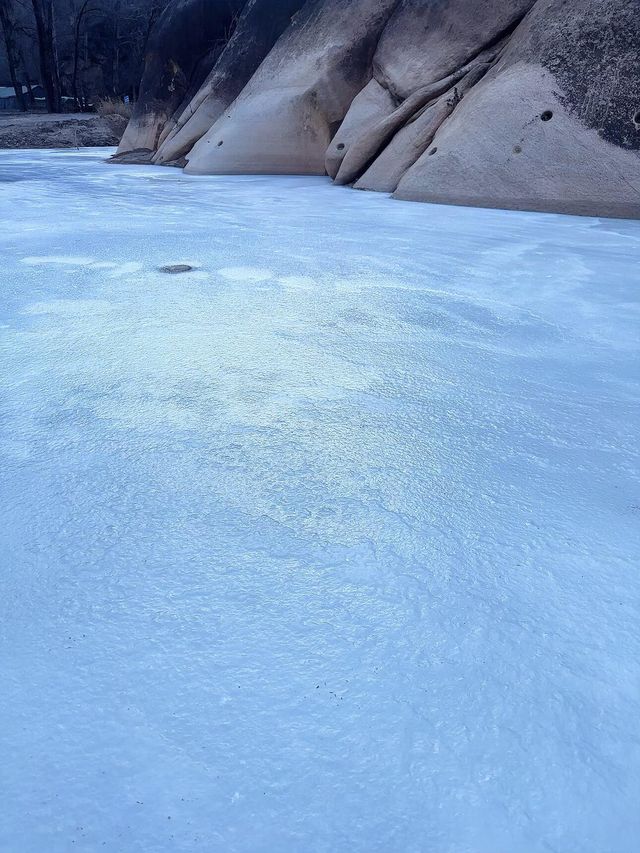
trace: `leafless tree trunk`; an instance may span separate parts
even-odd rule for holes
[[[89,7],[91,0],[85,0],[77,13],[74,26],[74,58],[72,84],[72,91],[75,109],[79,109],[81,105],[78,95],[78,74],[80,50],[80,46],[83,18],[94,10]]]
[[[120,93],[120,34],[121,14],[120,16],[121,7],[120,0],[116,0],[113,11],[114,25],[113,50],[112,59],[112,84],[113,94],[117,97]]]
[[[53,6],[53,0],[32,0],[39,48],[40,66],[42,78],[42,84],[45,90],[48,112],[52,113],[61,112],[61,90],[57,57],[55,21]]]
[[[34,109],[36,105],[35,95],[32,86],[32,82],[29,71],[29,67],[25,59],[23,48],[20,46],[19,53],[19,64],[23,72],[24,76],[25,85],[27,89],[27,101],[30,108]]]
[[[0,0],[0,22],[3,32],[6,50],[9,71],[11,82],[15,92],[17,104],[20,110],[26,111],[27,107],[23,91],[22,83],[18,78],[19,59],[11,0]]]

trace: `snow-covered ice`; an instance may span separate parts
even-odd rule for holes
[[[4,853],[136,853],[324,851],[334,853],[636,853],[640,843],[640,334],[640,223],[408,204],[336,187],[315,178],[189,178],[176,170],[106,166],[104,150],[2,153],[0,160],[1,517],[0,850]],[[158,272],[164,264],[190,264],[194,271],[173,277]]]

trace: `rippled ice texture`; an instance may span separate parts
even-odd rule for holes
[[[2,470],[1,782],[0,847],[3,853],[279,851],[473,853],[636,853],[640,836],[640,680],[639,291],[640,223],[406,204],[304,178],[188,178],[176,170],[105,166],[95,151],[2,153],[0,170]],[[191,263],[194,272],[170,277],[158,266]]]

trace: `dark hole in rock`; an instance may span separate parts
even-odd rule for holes
[[[542,121],[550,121],[553,116],[553,112],[549,110],[543,111],[540,117]]]
[[[344,150],[345,146],[345,144],[343,143],[339,143],[336,147],[338,151],[340,151]]]
[[[428,153],[428,156],[432,156],[432,155],[436,154],[436,153],[438,149],[437,147],[433,147]]]
[[[193,270],[192,266],[185,264],[175,264],[173,265],[167,265],[160,267],[160,271],[165,273],[172,274],[176,274],[188,272]]]
[[[219,147],[223,145],[223,140],[221,140],[217,143],[217,147]]]
[[[637,129],[640,129],[640,110],[635,113],[635,114],[633,118],[634,124],[635,124]]]
[[[522,153],[522,147],[519,145],[515,145],[513,149],[514,154],[518,154]]]

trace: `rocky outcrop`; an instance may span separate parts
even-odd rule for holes
[[[252,79],[234,103],[187,155],[187,171],[193,173],[248,173],[255,172],[309,174],[323,174],[327,147],[344,118],[353,100],[370,78],[372,58],[382,30],[397,0],[308,0]]]
[[[249,0],[238,21],[232,36],[203,84],[184,110],[168,122],[160,138],[158,150],[153,161],[160,164],[172,161],[189,153],[193,147],[211,128],[238,96],[290,23],[294,14],[302,6],[303,0]]]
[[[274,173],[327,174],[338,183],[390,193],[400,199],[619,216],[640,216],[640,76],[637,71],[640,18],[638,0],[423,0],[237,0],[237,27],[221,52],[212,46],[212,35],[228,24],[229,0],[176,0],[162,19],[147,61],[142,97],[120,150],[150,149],[155,163],[182,162],[193,174]]]
[[[487,49],[504,42],[505,36],[532,5],[535,0],[475,0],[454,0],[432,3],[421,0],[405,0],[398,4],[380,40],[373,62],[373,76],[377,84],[389,93],[398,108],[391,111],[385,110],[361,125],[359,132],[335,157],[341,164],[336,176],[339,183],[346,184],[357,178],[384,146],[402,128],[438,99],[451,100],[460,97],[460,88],[457,96],[453,88],[477,66],[487,67],[486,63],[495,58],[497,51]]]
[[[244,0],[173,0],[160,18],[151,36],[140,88],[140,96],[128,127],[118,149],[119,154],[135,150],[156,151],[163,128],[185,101],[189,101],[200,87],[223,48],[236,17],[244,5]]]
[[[637,46],[640,42],[640,4],[623,0],[547,0],[537,3],[513,35],[496,65],[466,96],[433,139],[433,147],[405,172],[395,193],[397,198],[453,203],[616,216],[639,216],[640,212],[640,125],[640,81]]]

